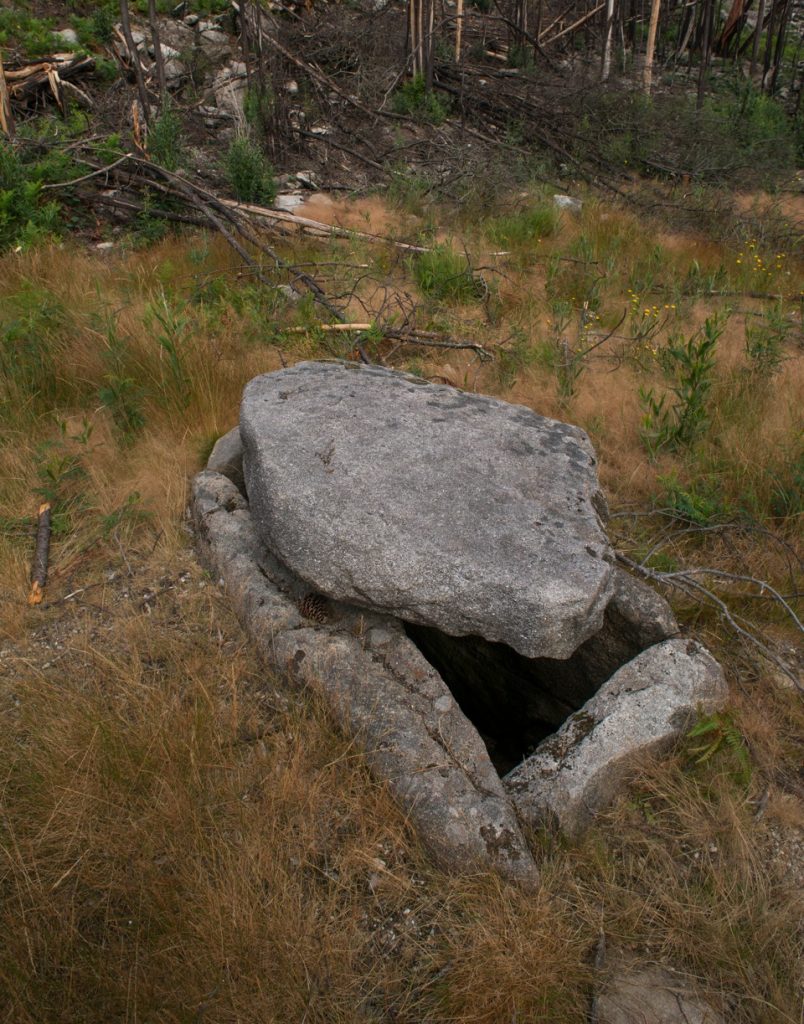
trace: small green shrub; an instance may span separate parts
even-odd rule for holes
[[[145,425],[145,419],[142,409],[143,389],[130,378],[111,373],[106,376],[104,385],[99,390],[99,399],[102,405],[109,410],[123,445],[130,444]]]
[[[441,124],[449,116],[450,110],[448,102],[431,90],[427,90],[424,78],[420,75],[416,75],[397,90],[393,97],[392,105],[395,112],[409,116],[421,121],[427,122],[435,125]]]
[[[449,244],[439,244],[429,251],[418,255],[410,264],[416,282],[423,294],[436,299],[461,302],[479,298],[483,293],[482,285],[473,275],[467,259],[464,255],[454,251]]]
[[[729,518],[733,511],[724,505],[721,483],[714,477],[701,481],[695,481],[684,488],[674,473],[665,477],[660,477],[659,482],[664,488],[663,503],[681,520],[693,525],[708,526]]]
[[[276,110],[276,98],[268,82],[254,84],[246,90],[243,103],[243,110],[246,121],[249,126],[256,134],[257,138],[264,138],[268,135]]]
[[[71,23],[77,34],[80,44],[87,48],[111,43],[113,36],[114,18],[110,9],[99,4],[89,17],[72,16]]]
[[[59,226],[59,205],[55,202],[41,203],[40,196],[42,181],[35,179],[21,161],[16,151],[7,143],[0,141],[0,252],[14,245],[27,246],[57,231]]]
[[[8,9],[0,10],[0,48],[14,43],[26,56],[35,57],[53,53],[57,49],[52,32],[54,22],[52,18],[38,18],[25,13],[21,10],[22,4],[14,4]]]
[[[511,338],[507,343],[501,344],[495,349],[496,363],[496,375],[500,387],[507,390],[513,386],[519,373],[535,362],[539,355],[527,336],[521,329],[513,329]]]
[[[149,128],[147,143],[150,156],[153,161],[169,171],[175,171],[181,163],[183,155],[182,136],[182,125],[178,114],[167,105],[158,118]]]
[[[779,370],[784,358],[784,343],[793,326],[784,313],[783,305],[780,301],[777,305],[765,311],[758,324],[752,324],[746,317],[745,334],[745,350],[750,362],[751,367],[759,376],[770,377]]]
[[[249,137],[241,136],[233,140],[227,153],[225,167],[230,187],[236,199],[241,202],[270,205],[276,197],[277,188],[272,168],[257,145]]]
[[[187,408],[192,394],[192,384],[185,367],[184,351],[190,326],[190,320],[183,307],[174,306],[164,291],[160,291],[149,307],[149,313],[155,322],[157,342],[160,348],[160,378],[158,382],[159,393],[165,406],[169,408]]]
[[[23,408],[28,407],[38,414],[54,408],[63,396],[59,370],[64,350],[64,336],[69,327],[69,319],[66,311],[59,301],[45,289],[28,284],[17,293],[5,297],[0,316],[0,407],[18,416]]]
[[[675,402],[669,404],[667,392],[657,399],[653,388],[640,390],[640,399],[644,410],[641,435],[644,444],[653,457],[663,448],[673,450],[693,444],[706,430],[709,424],[708,397],[712,386],[715,363],[715,352],[718,339],[725,329],[727,317],[716,315],[706,320],[702,330],[692,335],[687,342],[669,346],[663,353],[665,364],[675,381],[669,393],[675,395]]]
[[[727,774],[742,787],[747,787],[750,783],[753,772],[753,767],[750,755],[743,736],[735,722],[732,714],[727,711],[716,711],[710,714],[699,713],[698,721],[688,732],[685,741],[685,750],[690,768],[699,768],[710,765]]]
[[[74,434],[69,434],[66,421],[57,419],[58,437],[49,439],[37,445],[35,458],[38,483],[33,492],[52,505],[52,528],[55,535],[64,535],[72,529],[74,517],[88,508],[87,492],[89,481],[87,469],[87,458],[91,451],[90,440],[93,426],[84,417],[81,430]]]

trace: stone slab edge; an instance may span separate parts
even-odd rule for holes
[[[701,644],[691,639],[669,639],[648,648],[617,671],[580,710],[571,715],[556,733],[542,742],[534,753],[505,777],[504,782],[522,821],[534,827],[557,824],[566,835],[577,836],[590,822],[595,813],[610,803],[625,781],[625,775],[636,757],[670,746],[694,720],[698,710],[708,712],[725,703],[728,688],[721,666]]]
[[[199,555],[208,568],[223,581],[239,619],[269,666],[288,677],[297,687],[310,686],[322,694],[337,724],[360,743],[372,772],[387,784],[435,860],[449,870],[464,872],[493,869],[504,877],[531,889],[538,884],[538,871],[517,822],[515,812],[477,732],[461,712],[445,683],[406,637],[399,621],[339,604],[335,624],[311,626],[301,615],[296,604],[305,586],[265,550],[256,535],[246,499],[224,474],[204,470],[193,479],[190,507]]]

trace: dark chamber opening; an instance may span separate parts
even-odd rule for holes
[[[453,637],[431,627],[405,622],[406,633],[430,664],[438,671],[466,716],[470,719],[485,743],[492,761],[499,774],[505,775],[531,754],[541,741],[556,731],[571,714],[579,709],[617,669],[637,655],[642,647],[623,625],[619,616],[609,609],[602,630],[582,644],[569,659],[526,658],[504,643],[488,641],[478,636]]]

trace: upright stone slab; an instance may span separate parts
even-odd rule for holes
[[[605,503],[597,481],[595,453],[581,429],[543,417],[526,408],[424,382],[411,376],[374,367],[312,362],[255,378],[245,387],[240,422],[249,503],[263,541],[292,571],[325,595],[455,635],[476,635],[506,644],[526,657],[567,658],[603,625],[604,613],[614,593],[613,557],[604,529]]]

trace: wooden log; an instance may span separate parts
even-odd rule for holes
[[[49,559],[49,551],[51,532],[51,505],[48,501],[39,506],[36,544],[31,576],[31,589],[28,596],[28,604],[34,606],[42,603],[44,588],[47,582]]]
[[[0,128],[9,138],[13,137],[15,126],[10,101],[9,93],[2,61],[2,51],[0,51]]]

